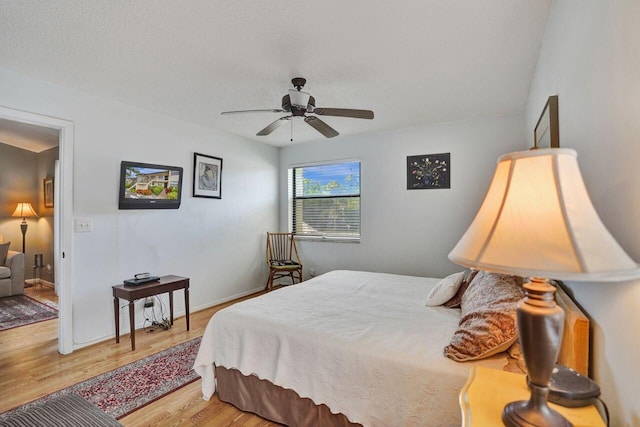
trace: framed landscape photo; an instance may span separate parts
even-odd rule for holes
[[[559,148],[559,130],[558,107],[558,96],[554,95],[549,97],[534,130],[534,149],[541,148]]]
[[[43,180],[44,196],[44,204],[45,208],[54,208],[54,178],[46,178]]]
[[[437,154],[407,156],[407,190],[422,189],[446,189],[450,188],[450,153],[441,153]]]
[[[193,189],[193,197],[216,198],[221,200],[221,179],[223,159],[198,153],[194,153],[194,166]]]

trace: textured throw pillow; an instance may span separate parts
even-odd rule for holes
[[[462,296],[459,329],[455,332],[449,345],[445,347],[444,354],[451,359],[458,361],[467,361],[485,358],[506,350],[517,340],[516,305],[524,296],[521,286],[522,281],[516,277],[502,274],[479,272]]]
[[[6,265],[6,261],[7,255],[9,250],[10,242],[8,242],[0,244],[0,265]]]
[[[426,306],[440,306],[454,296],[464,279],[465,273],[465,272],[454,273],[444,278],[432,289],[427,298],[426,302]]]
[[[521,371],[526,374],[527,370],[526,364],[524,360],[524,356],[522,352],[519,340],[517,340],[509,347],[508,351],[509,357],[514,360],[517,366]]]
[[[466,276],[458,290],[454,296],[443,304],[444,307],[451,308],[460,308],[462,296],[470,284],[476,276],[479,270],[470,270]]]

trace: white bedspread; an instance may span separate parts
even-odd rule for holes
[[[295,390],[302,397],[308,397],[317,404],[325,403],[334,413],[344,413],[351,421],[368,426],[447,426],[460,425],[458,395],[474,363],[501,369],[506,361],[502,355],[481,362],[458,363],[444,357],[443,350],[457,328],[460,310],[425,306],[426,296],[439,279],[350,271],[334,271],[294,286],[283,288],[262,296],[233,305],[218,312],[211,318],[204,334],[194,366],[195,371],[202,377],[202,390],[205,399],[209,399],[215,391],[214,365],[237,369],[244,375],[254,374],[284,388]]]

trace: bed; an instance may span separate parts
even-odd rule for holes
[[[506,350],[481,359],[460,363],[444,356],[443,351],[459,328],[461,310],[442,306],[426,307],[425,300],[442,279],[353,271],[333,271],[297,285],[287,287],[235,304],[216,313],[207,325],[194,366],[202,381],[203,398],[209,399],[217,389],[220,399],[247,411],[286,425],[349,426],[355,425],[374,426],[447,426],[459,424],[461,419],[457,396],[472,366],[479,365],[502,369],[510,364]]]

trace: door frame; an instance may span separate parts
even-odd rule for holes
[[[72,237],[73,215],[73,167],[74,123],[66,120],[30,112],[22,111],[0,106],[0,118],[59,130],[59,178],[55,184],[54,230],[60,235],[54,237],[54,248],[55,282],[58,286],[59,319],[58,326],[58,351],[62,354],[69,354],[73,351],[72,295],[73,289]]]

